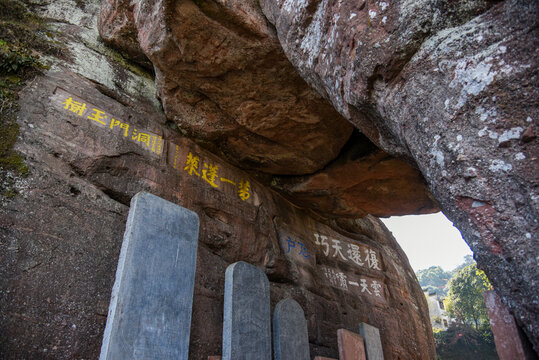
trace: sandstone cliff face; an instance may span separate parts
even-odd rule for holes
[[[272,97],[276,102],[250,94],[260,94],[260,79],[266,79],[269,88],[291,88],[269,65],[258,60],[271,58],[281,68],[290,68],[276,41],[304,80],[379,148],[354,161],[344,161],[334,153],[321,161],[336,160],[314,174],[304,176],[321,166],[294,165],[294,171],[275,167],[272,153],[257,153],[255,164],[249,159],[237,159],[238,165],[276,174],[304,175],[298,178],[274,178],[273,185],[298,204],[329,216],[387,215],[436,211],[437,204],[423,186],[423,179],[445,213],[461,230],[476,255],[476,259],[537,346],[539,342],[537,268],[538,249],[536,245],[538,197],[537,191],[538,143],[536,139],[538,110],[537,35],[538,3],[530,0],[484,1],[317,1],[262,0],[258,2],[214,1],[190,2],[133,2],[132,9],[118,7],[119,1],[106,1],[102,17],[132,17],[142,52],[152,60],[156,69],[158,86],[167,115],[202,141],[208,132],[204,127],[192,128],[194,112],[188,113],[175,104],[184,103],[191,91],[202,93],[219,103],[232,103],[238,110],[242,105],[225,94],[240,83],[249,93],[249,108],[272,108],[278,113],[284,98]],[[111,44],[121,46],[127,37],[120,31],[102,25],[102,33]],[[387,172],[381,161],[387,153],[399,157]],[[232,75],[227,70],[242,62],[239,58],[249,60],[240,73]],[[219,82],[209,85],[197,78],[198,74],[219,77]],[[257,149],[260,143],[244,137],[241,148]],[[236,153],[231,143],[219,142],[221,149],[228,154]],[[256,129],[262,116],[258,111],[252,119],[257,125],[248,125],[247,129]],[[304,128],[301,136],[294,136],[296,145],[305,147]],[[215,130],[223,129],[221,120],[207,124]],[[230,112],[236,124],[246,124],[237,113]],[[284,122],[269,122],[283,129],[291,129]],[[302,102],[310,108],[320,100]],[[200,35],[200,24],[204,24],[204,37]],[[230,139],[229,135],[222,131],[219,136]],[[301,108],[288,107],[293,113]],[[266,72],[275,81],[267,81]],[[416,166],[422,174],[413,173]]]
[[[384,150],[410,158],[418,165],[432,192],[447,215],[463,233],[481,267],[539,349],[539,298],[537,256],[538,210],[537,176],[539,148],[536,138],[538,115],[538,35],[539,4],[535,1],[484,1],[438,2],[434,1],[358,2],[305,1],[295,6],[289,1],[262,0],[264,14],[275,26],[285,53],[307,81],[330,100],[335,108]]]
[[[337,356],[336,330],[343,327],[355,331],[359,322],[367,322],[381,329],[386,359],[434,359],[435,355],[426,302],[405,256],[395,240],[379,220],[368,215],[360,219],[328,219],[297,207],[266,185],[267,177],[254,171],[248,173],[182,135],[167,118],[156,101],[153,80],[140,69],[133,68],[99,41],[95,27],[98,2],[86,2],[83,9],[70,1],[54,1],[33,9],[50,19],[58,40],[65,44],[69,62],[50,57],[51,68],[31,82],[20,95],[19,138],[14,149],[24,156],[29,170],[29,177],[16,177],[13,197],[1,196],[0,223],[0,333],[0,358],[46,358],[57,359],[94,358],[98,356],[130,198],[139,191],[147,191],[196,211],[201,220],[190,351],[190,359],[203,359],[221,352],[222,313],[225,269],[228,264],[242,259],[263,269],[271,281],[272,306],[285,297],[293,297],[303,306],[308,322],[312,355]],[[139,53],[135,42],[125,51],[135,56]],[[344,126],[334,132],[351,133],[351,127],[343,122]],[[144,56],[136,59],[145,67]]]
[[[288,177],[274,177],[272,187],[286,196],[294,203],[328,217],[346,217],[351,218],[363,216],[370,214],[376,216],[387,216],[407,214],[424,214],[438,211],[438,205],[424,184],[423,178],[419,172],[405,161],[391,156],[385,152],[376,148],[364,135],[357,135],[352,137],[342,150],[338,158],[329,164],[323,170],[311,175]]]
[[[39,78],[21,94],[21,137],[16,149],[26,156],[31,175],[19,184],[20,195],[3,203],[1,232],[2,244],[2,331],[2,355],[6,357],[61,358],[95,358],[98,354],[130,199],[137,191],[147,191],[196,211],[201,220],[194,303],[190,359],[204,359],[221,351],[222,314],[225,269],[228,264],[241,260],[263,268],[271,282],[272,306],[285,297],[293,297],[302,305],[309,323],[310,342],[313,354],[336,357],[336,329],[344,327],[354,330],[359,322],[367,322],[381,328],[386,358],[435,358],[425,299],[404,254],[382,223],[374,217],[338,222],[312,218],[248,175],[166,127],[150,103],[130,103],[125,97],[115,100],[102,93],[93,83],[67,69]],[[133,137],[134,131],[154,136],[149,145]],[[82,115],[66,105],[74,102],[87,105]],[[206,171],[211,166],[219,176],[213,179]],[[119,121],[118,125],[102,125],[108,119]],[[359,285],[363,280],[368,287],[366,292]],[[189,160],[199,158],[198,166]]]
[[[268,172],[282,174],[302,174],[316,171],[335,157],[350,135],[353,127],[335,111],[333,107],[307,85],[296,72],[284,54],[276,38],[274,30],[253,2],[236,1],[225,4],[204,2],[199,6],[189,1],[169,2],[161,1],[135,2],[132,10],[123,2],[107,1],[101,13],[101,33],[105,39],[121,48],[133,43],[131,31],[123,30],[136,28],[141,50],[154,63],[158,90],[167,118],[174,121],[184,133],[196,138],[231,161]],[[122,26],[115,26],[118,19],[122,19]],[[132,22],[124,25],[131,18]]]
[[[425,300],[403,252],[381,223],[369,214],[383,216],[434,212],[441,208],[455,222],[474,251],[478,262],[537,347],[539,341],[537,271],[537,98],[537,1],[372,1],[143,1],[107,0],[99,1],[32,1],[33,10],[49,19],[69,54],[67,62],[50,57],[51,69],[23,92],[18,120],[22,132],[15,149],[26,157],[31,176],[15,180],[19,197],[1,199],[0,226],[1,291],[2,323],[2,351],[19,357],[94,358],[98,352],[130,197],[143,189],[196,211],[202,219],[191,346],[194,360],[220,352],[224,268],[233,261],[244,260],[263,268],[270,279],[273,305],[284,296],[293,296],[306,311],[313,354],[336,356],[335,330],[364,321],[381,328],[386,359],[435,358]],[[155,77],[133,67],[103,44],[97,34],[98,12],[100,37],[144,68],[153,68]],[[372,253],[378,262],[376,267],[356,255]],[[355,284],[368,283],[370,294],[358,286],[340,281],[343,277]],[[80,114],[73,102],[87,105]]]
[[[384,216],[436,212],[438,208],[418,170],[404,161],[400,161],[372,147],[367,139],[350,138],[353,127],[321,96],[311,89],[297,73],[281,48],[274,27],[267,21],[256,1],[194,2],[190,1],[168,2],[158,1],[134,2],[128,7],[125,1],[104,1],[100,15],[99,30],[103,39],[112,46],[132,53],[138,38],[139,48],[136,59],[146,56],[152,61],[156,74],[156,85],[167,119],[174,122],[181,132],[240,167],[277,175],[303,175],[315,173],[333,179],[328,185],[336,188],[322,197],[317,186],[308,179],[276,179],[280,189],[291,195],[291,200],[331,216],[361,216],[370,213]],[[340,153],[347,142],[369,150],[362,158],[348,159]],[[367,175],[361,168],[373,167],[381,159],[396,161],[401,171],[387,171],[380,165]],[[338,161],[339,177],[326,173],[325,166]],[[342,191],[352,186],[359,187],[369,182],[371,186],[365,191],[350,191],[343,198]],[[373,178],[382,179],[396,191],[387,191],[388,186],[372,183]],[[379,157],[374,161],[367,155],[376,151]],[[377,208],[373,209],[372,198],[377,198]]]

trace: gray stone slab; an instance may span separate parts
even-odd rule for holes
[[[142,359],[188,359],[189,342],[198,239],[199,220],[197,215],[193,212],[148,193],[141,192],[135,195],[132,199],[114,285],[101,352],[100,360]]]
[[[225,278],[223,337],[223,360],[271,360],[271,327],[269,282],[263,271],[256,267],[244,262],[237,262],[227,267]]]
[[[360,334],[364,337],[366,358],[368,360],[383,360],[384,358],[382,344],[380,336],[379,329],[366,323],[360,323],[359,328]]]
[[[310,360],[310,356],[308,335],[307,324],[303,310],[299,304],[291,298],[287,298],[280,301],[276,306],[274,310],[273,321],[273,334],[274,360]]]

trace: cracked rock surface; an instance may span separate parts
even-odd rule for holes
[[[537,190],[539,145],[536,136],[539,117],[539,39],[539,2],[523,0],[491,1],[314,1],[261,0],[263,12],[276,28],[278,37],[287,56],[307,82],[328,99],[338,111],[383,150],[412,160],[419,168],[444,213],[455,223],[472,249],[476,260],[539,351],[539,273],[537,263],[539,248],[537,244],[539,197]]]
[[[337,357],[337,328],[355,328],[359,322],[366,321],[381,328],[387,358],[411,358],[434,359],[434,345],[425,298],[404,253],[380,220],[371,216],[353,220],[329,221],[301,210],[264,185],[167,127],[150,102],[141,97],[136,103],[120,93],[113,99],[107,89],[68,69],[39,77],[21,93],[21,111],[17,119],[22,130],[15,149],[25,157],[30,175],[18,184],[18,195],[11,199],[1,198],[0,223],[0,332],[7,335],[0,338],[0,358],[67,359],[98,358],[131,196],[140,191],[146,191],[195,211],[201,218],[194,295],[189,359],[204,359],[221,352],[225,269],[231,262],[246,261],[263,269],[270,281],[272,309],[282,298],[291,297],[300,302],[308,320],[310,348],[313,355]],[[140,129],[146,129],[164,138],[171,147],[183,149],[181,166],[177,166],[173,153],[153,154],[136,143],[64,108],[63,101],[68,95]],[[344,253],[348,249],[343,242],[355,243],[375,249],[381,270],[360,268],[349,261],[336,264],[332,256],[316,246],[314,233],[326,234],[333,241],[341,241]],[[250,179],[250,199],[245,202],[223,182],[217,190],[200,177],[183,169],[186,153],[193,153],[204,161],[218,165],[222,177]],[[383,287],[381,296],[367,295],[363,296],[328,285],[322,266],[331,266],[352,276],[375,278]],[[286,254],[286,233],[309,249],[311,261],[299,263]]]
[[[386,1],[274,0],[132,1],[118,0],[27,1],[33,11],[46,18],[69,54],[64,60],[48,57],[51,68],[21,93],[20,136],[14,149],[24,156],[31,175],[14,181],[18,196],[0,199],[0,301],[2,334],[0,350],[24,358],[96,358],[99,349],[130,197],[139,191],[148,191],[197,211],[202,223],[196,284],[191,345],[192,357],[199,360],[220,352],[223,281],[226,265],[239,259],[262,267],[272,283],[272,303],[292,295],[306,311],[312,354],[337,357],[335,329],[367,322],[381,328],[385,359],[435,359],[435,355],[426,302],[404,253],[376,216],[430,213],[442,209],[461,231],[477,261],[534,345],[539,346],[538,202],[539,34],[539,2],[530,0],[481,1],[411,0]],[[158,158],[125,139],[108,136],[106,130],[65,115],[52,98],[62,91],[106,110],[134,126],[153,132],[182,151],[182,163],[177,164],[172,145]],[[294,262],[285,253],[282,235],[291,228],[313,253],[316,266],[333,266],[352,275],[377,277],[384,287],[385,301],[354,296],[328,285],[322,270]],[[384,272],[360,271],[345,263],[330,263],[314,232],[371,246],[384,258]],[[235,189],[217,190],[183,168],[188,151],[203,156],[200,165],[217,164],[228,175],[252,179],[253,197],[247,202],[239,198]],[[129,62],[104,42],[130,58]]]
[[[536,243],[538,228],[538,90],[538,2],[533,0],[479,1],[369,1],[291,0],[168,2],[132,2],[131,10],[141,51],[155,64],[157,85],[167,115],[193,136],[201,138],[219,132],[221,150],[233,155],[239,147],[257,152],[254,158],[236,158],[238,165],[279,175],[296,175],[300,177],[277,176],[271,184],[299,205],[328,216],[360,216],[370,213],[382,216],[436,211],[439,207],[457,226],[472,249],[478,262],[537,348],[539,344],[539,297],[537,261],[539,248]],[[321,134],[298,126],[297,115],[308,113],[279,96],[259,97],[263,78],[269,89],[292,89],[266,62],[267,58],[281,70],[293,65],[302,79],[316,91],[316,103],[325,99],[377,147],[362,157],[344,162],[346,147],[332,143],[340,150],[311,167],[296,162],[292,172],[285,163],[296,155],[286,150],[279,169],[272,153],[262,149],[267,142],[248,136],[238,142],[234,132],[228,132],[238,124],[270,140],[279,130],[298,128],[302,134],[293,136],[296,144],[303,148],[305,134]],[[231,101],[235,109],[219,105],[234,121],[226,125],[222,116],[208,117],[211,102],[222,105]],[[123,32],[107,28],[106,40],[121,47]],[[342,121],[333,122],[321,117],[313,123],[319,130],[322,122],[334,130],[340,129]],[[107,0],[102,17],[109,17],[121,2]],[[238,102],[230,92],[240,84],[249,93]],[[274,122],[283,104],[288,104],[287,120]],[[323,143],[322,136],[305,148],[309,154],[317,154],[314,145]],[[384,169],[386,155],[394,162],[393,173]],[[270,117],[258,111],[261,107],[274,109]],[[253,115],[253,124],[241,119],[244,114]],[[197,117],[201,108],[208,110],[203,117],[208,123]],[[227,71],[242,63],[240,73]],[[359,141],[359,147],[368,147],[368,143]],[[328,138],[337,139],[333,133],[327,133]],[[271,81],[263,73],[270,73]]]

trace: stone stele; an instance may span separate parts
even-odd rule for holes
[[[360,334],[355,333],[345,329],[339,329],[337,333],[338,340],[339,354],[339,360],[366,360],[365,352],[365,348],[363,338]]]
[[[382,344],[379,329],[373,326],[366,323],[361,323],[359,327],[360,333],[363,336],[365,344],[366,360],[383,360],[384,358]]]
[[[226,270],[225,281],[223,336],[223,360],[250,359],[271,360],[271,328],[269,282],[263,271],[252,265],[240,261],[230,265]]]
[[[199,222],[197,215],[191,211],[145,192],[140,192],[132,198],[131,205],[117,270],[101,352],[100,360],[125,359],[188,359],[192,306],[196,264]]]
[[[274,360],[310,360],[309,343],[306,321],[303,310],[299,304],[291,298],[287,298],[280,301],[276,306],[274,310],[273,322],[274,356]]]

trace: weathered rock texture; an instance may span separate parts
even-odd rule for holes
[[[443,210],[463,233],[479,264],[539,350],[539,277],[537,263],[539,248],[537,244],[539,197],[537,193],[539,147],[536,137],[539,114],[538,60],[539,56],[539,3],[535,1],[367,1],[292,1],[262,0],[261,4],[265,15],[275,26],[285,53],[304,78],[333,104],[338,111],[385,151],[411,158],[418,166]]]
[[[19,196],[0,199],[0,324],[2,357],[22,358],[94,358],[98,353],[129,200],[136,192],[146,190],[197,212],[202,220],[190,352],[194,360],[219,353],[225,266],[241,259],[263,268],[270,280],[273,307],[281,298],[292,297],[302,305],[308,321],[311,354],[336,357],[336,328],[357,329],[357,323],[366,322],[380,329],[386,359],[435,358],[426,302],[402,250],[374,216],[436,211],[439,205],[463,232],[481,266],[536,347],[539,345],[539,290],[537,268],[538,3],[536,1],[104,1],[100,17],[100,36],[146,67],[150,59],[156,79],[124,61],[97,38],[98,1],[32,1],[35,10],[51,20],[70,61],[48,58],[51,68],[45,77],[36,79],[21,96],[21,136],[15,148],[26,157],[31,176],[15,181]],[[291,200],[307,209],[300,210],[268,188],[268,174],[277,175],[271,183]],[[84,103],[89,107],[79,114],[67,100]],[[354,135],[351,123],[365,135]]]
[[[191,136],[217,144],[229,159],[242,166],[276,174],[307,175],[335,158],[346,137],[328,131],[341,130],[342,121],[320,109],[321,99],[290,74],[290,65],[276,44],[276,37],[300,76],[379,148],[360,159],[341,164],[338,159],[310,177],[275,179],[274,184],[297,203],[329,216],[358,216],[368,213],[383,215],[436,211],[437,204],[420,184],[424,181],[404,161],[386,157],[386,153],[397,156],[418,167],[432,193],[448,217],[459,227],[476,255],[477,260],[534,343],[539,347],[539,296],[536,246],[538,197],[537,191],[538,147],[537,134],[538,102],[538,34],[539,4],[534,0],[478,1],[367,1],[293,0],[225,1],[132,2],[132,15],[110,15],[115,12],[130,12],[128,7],[119,8],[120,1],[106,1],[102,18],[133,17],[141,50],[155,64],[158,87],[166,114]],[[112,44],[121,45],[124,33],[102,23]],[[292,141],[296,151],[281,150]],[[239,123],[242,127],[241,141],[235,132]],[[328,149],[321,158],[319,145]],[[297,118],[309,119],[309,128]],[[383,168],[391,163],[391,172]]]
[[[290,200],[301,206],[312,210],[329,217],[360,217],[369,214],[376,216],[387,216],[409,214],[425,214],[439,211],[438,205],[428,190],[420,173],[405,161],[394,157],[379,149],[361,134],[352,137],[337,159],[323,169],[312,175],[288,177],[275,177],[272,184],[274,188],[286,195]]]
[[[273,27],[266,20],[256,2],[233,1],[221,2],[204,1],[198,3],[190,1],[171,2],[155,1],[142,3],[110,0],[103,2],[99,24],[100,34],[107,43],[134,56],[135,61],[146,55],[153,62],[157,78],[156,84],[167,118],[175,123],[183,133],[195,139],[209,149],[243,168],[281,175],[305,175],[318,171],[314,178],[329,177],[330,181],[317,185],[310,179],[282,179],[279,187],[290,195],[291,200],[303,206],[314,207],[318,212],[332,216],[362,216],[368,213],[385,216],[436,212],[438,208],[417,168],[377,149],[364,137],[350,138],[352,126],[299,77],[282,50]],[[340,154],[346,141],[360,147],[365,156],[359,159]],[[335,165],[329,175],[323,168],[337,157],[341,174],[346,173],[346,177],[336,176]],[[320,192],[319,185],[332,187]],[[397,165],[395,169],[387,169],[393,164]]]
[[[110,2],[102,2],[101,7],[100,15],[98,19],[98,28],[101,38],[108,43],[114,44],[116,48],[121,50],[133,60],[144,65],[152,67],[150,62],[142,51],[139,44],[137,36],[137,30],[134,23],[132,8],[130,4],[130,0]]]
[[[159,93],[167,118],[174,121],[183,132],[197,139],[216,152],[222,152],[230,161],[268,172],[282,174],[301,174],[314,172],[336,157],[354,128],[301,79],[284,54],[272,28],[254,2],[234,1],[228,3],[179,1],[175,2],[157,1],[133,2],[133,7],[126,6],[129,1],[104,1],[100,24],[103,38],[119,48],[135,49],[133,37],[138,35],[141,50],[154,63]]]
[[[434,349],[425,299],[404,254],[380,220],[370,216],[358,220],[326,221],[314,219],[244,173],[179,135],[164,124],[151,105],[142,99],[135,103],[123,96],[115,100],[101,92],[101,87],[65,68],[37,79],[21,94],[20,137],[16,149],[26,157],[31,174],[18,185],[20,194],[11,200],[3,199],[0,214],[1,307],[0,331],[2,335],[0,353],[3,358],[95,358],[99,351],[130,198],[138,191],[147,191],[196,211],[201,219],[190,349],[190,359],[206,359],[208,355],[221,353],[224,277],[227,264],[242,260],[261,267],[270,279],[272,309],[282,298],[291,297],[300,303],[308,320],[311,354],[337,357],[337,328],[355,329],[361,321],[380,327],[385,345],[385,355],[387,359],[409,358],[434,359]],[[162,137],[165,141],[164,151],[160,154],[133,140],[131,129],[128,136],[92,121],[93,108],[103,111],[106,116]],[[317,243],[316,233],[338,240],[345,256],[350,257],[348,244],[357,245],[362,258],[367,248],[375,252],[376,266],[357,266],[349,260],[343,261]],[[368,278],[370,295],[351,285],[343,289],[323,270],[330,268],[335,273],[342,273],[350,279]],[[203,178],[204,164],[218,167],[217,188]],[[244,200],[226,179],[237,182],[249,180],[249,197]],[[83,117],[63,106],[69,98],[88,105]],[[190,154],[199,157],[199,175],[186,168]],[[287,253],[289,236],[297,245]],[[308,252],[308,258],[299,251]]]
[[[25,157],[29,170],[28,178],[18,178],[15,184],[18,195],[12,198],[0,198],[0,306],[0,358],[51,358],[55,359],[96,358],[99,353],[130,198],[139,191],[147,191],[198,212],[201,221],[189,358],[206,359],[208,355],[221,353],[225,269],[231,262],[246,261],[263,269],[270,280],[272,309],[281,298],[292,297],[302,305],[308,322],[311,354],[337,357],[337,328],[356,329],[358,322],[368,322],[380,328],[386,345],[384,354],[388,359],[409,358],[435,359],[434,348],[425,300],[404,254],[380,221],[370,215],[358,220],[324,220],[299,209],[253,177],[183,137],[170,126],[155,100],[153,80],[128,64],[98,40],[96,26],[97,2],[86,2],[83,10],[73,1],[42,2],[36,10],[50,19],[58,40],[65,44],[69,62],[48,57],[52,68],[33,81],[20,95],[20,137],[14,149]],[[350,127],[343,122],[340,131],[350,133]],[[360,289],[361,280],[366,281],[367,289]]]

